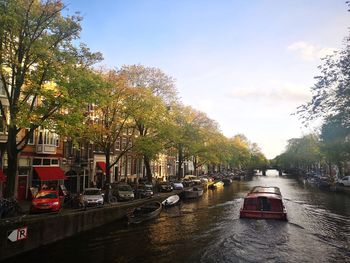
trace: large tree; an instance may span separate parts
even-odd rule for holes
[[[104,153],[106,166],[106,179],[102,178],[101,185],[104,186],[111,183],[111,177],[110,170],[122,157],[134,147],[135,143],[135,131],[136,125],[132,118],[133,114],[140,106],[138,99],[138,95],[139,91],[129,88],[125,79],[121,74],[113,70],[101,72],[103,79],[103,83],[96,92],[93,102],[93,115],[87,117],[82,135],[85,140],[93,141],[98,148]],[[115,150],[116,141],[122,139],[126,142],[121,144],[121,148],[116,154],[113,159],[111,155]],[[109,192],[108,186],[106,197],[108,202]]]
[[[144,163],[148,180],[152,181],[151,161],[155,159],[158,153],[159,153],[166,148],[169,142],[169,135],[171,135],[169,114],[171,106],[177,99],[176,95],[177,93],[175,87],[174,80],[157,68],[152,68],[139,65],[133,65],[129,66],[123,66],[120,73],[127,79],[128,85],[139,93],[135,98],[138,102],[140,106],[138,110],[134,111],[133,116],[136,126],[138,138],[138,141],[135,149],[143,155]]]
[[[344,40],[344,48],[322,59],[323,60],[323,64],[319,66],[321,75],[315,77],[316,81],[315,85],[312,88],[313,95],[311,101],[299,107],[297,112],[306,124],[308,124],[312,121],[319,118],[324,119],[336,115],[344,127],[350,128],[350,36],[347,36]]]
[[[7,185],[5,196],[10,197],[14,196],[15,184],[17,174],[18,158],[19,154],[27,144],[29,138],[39,126],[55,129],[59,123],[64,123],[64,118],[79,112],[84,100],[89,97],[89,93],[95,88],[94,81],[96,75],[88,68],[101,58],[101,54],[93,54],[83,45],[77,47],[72,44],[79,38],[81,17],[77,16],[63,16],[62,12],[65,7],[61,1],[57,0],[42,1],[38,0],[2,0],[0,6],[0,84],[9,106],[2,102],[0,103],[1,116],[6,124],[8,136],[7,145],[8,166],[7,179]],[[28,127],[29,131],[22,139],[19,135],[24,128]]]
[[[181,178],[183,169],[182,165],[185,160],[193,160],[195,172],[196,174],[196,169],[202,165],[209,163],[219,163],[221,159],[219,155],[224,152],[222,148],[218,150],[218,147],[222,146],[222,135],[219,131],[217,123],[211,119],[203,112],[196,110],[189,106],[185,106],[177,103],[172,109],[174,125],[174,129],[177,133],[173,137],[173,147],[177,149],[178,155],[178,177]]]
[[[327,162],[329,166],[330,171],[332,167],[332,164],[336,164],[340,168],[340,172],[342,172],[342,167],[344,167],[344,163],[348,160],[350,152],[349,133],[349,128],[344,127],[342,119],[335,115],[336,116],[331,116],[326,119],[321,128],[321,132],[320,136],[321,142],[321,152],[325,155]]]
[[[281,166],[286,169],[295,168],[303,170],[309,170],[313,168],[322,161],[322,154],[320,150],[320,144],[319,140],[318,135],[314,134],[309,134],[299,138],[293,138],[289,140],[285,152],[279,156],[275,158],[275,161],[278,166]]]
[[[247,138],[243,134],[239,134],[229,139],[230,149],[230,160],[229,162],[231,166],[237,168],[241,169],[247,167],[250,161],[251,155],[249,149],[249,142]]]

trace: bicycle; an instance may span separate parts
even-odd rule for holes
[[[22,209],[19,205],[17,201],[17,200],[12,198],[8,199],[2,198],[4,199],[0,199],[0,219],[3,218],[13,217],[21,215],[23,213]]]

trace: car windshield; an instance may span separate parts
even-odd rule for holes
[[[100,195],[101,193],[101,191],[99,190],[86,190],[84,193],[84,195]]]
[[[39,192],[36,197],[38,199],[44,199],[48,198],[52,199],[57,198],[57,194],[53,192],[43,192],[41,193]]]
[[[132,190],[131,186],[127,185],[121,185],[123,186],[119,186],[118,189],[120,191],[132,191]]]

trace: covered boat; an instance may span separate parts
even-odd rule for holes
[[[223,186],[224,184],[224,182],[220,180],[217,180],[215,181],[207,187],[209,188],[207,189],[216,189]]]
[[[270,187],[256,186],[248,193],[244,199],[243,205],[240,211],[240,217],[243,218],[272,219],[287,220],[287,213],[284,205],[282,200],[282,196],[279,187]]]
[[[133,224],[137,224],[147,220],[152,219],[156,217],[160,214],[162,208],[162,204],[159,202],[151,202],[143,205],[134,209],[127,214],[128,222],[128,223]]]
[[[189,188],[183,191],[184,198],[189,199],[197,198],[203,195],[204,190],[202,189],[204,188],[198,187],[192,187],[190,188]]]

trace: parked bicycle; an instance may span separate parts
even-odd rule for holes
[[[16,199],[7,199],[3,198],[1,199],[0,200],[0,219],[3,218],[13,217],[21,215],[23,212]]]

